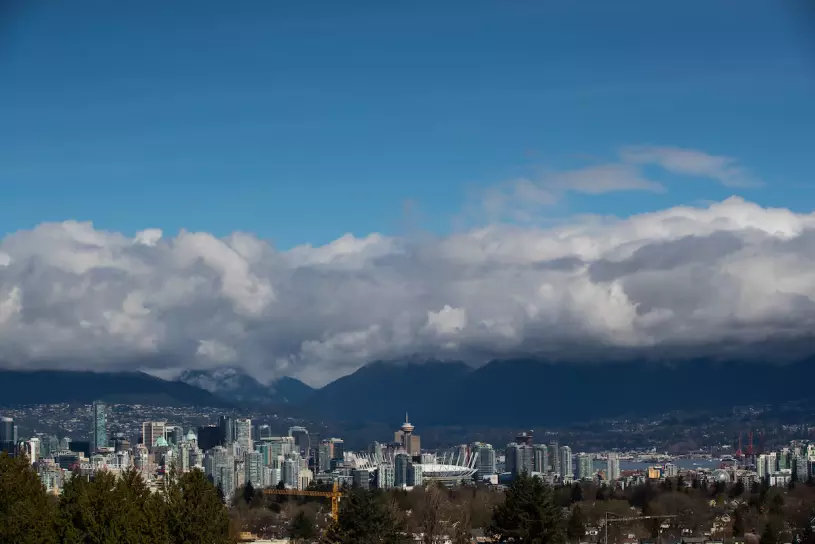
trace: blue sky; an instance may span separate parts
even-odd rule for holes
[[[369,1],[105,2],[32,1],[6,5],[0,30],[0,235],[46,221],[91,220],[99,228],[131,233],[152,226],[173,234],[182,228],[224,235],[236,230],[254,232],[284,248],[303,243],[323,244],[347,232],[398,234],[416,226],[440,233],[491,219],[482,210],[486,193],[514,179],[552,180],[561,172],[620,163],[620,152],[628,146],[670,146],[733,159],[759,183],[737,187],[649,162],[637,165],[637,171],[664,190],[565,193],[533,210],[538,221],[584,213],[623,215],[738,195],[761,204],[807,211],[815,208],[811,171],[815,132],[815,12],[802,2],[740,0],[667,2],[641,1],[463,1],[394,3]]]

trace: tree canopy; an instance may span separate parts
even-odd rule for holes
[[[353,490],[344,497],[340,504],[339,520],[330,526],[323,539],[326,544],[400,544],[406,541],[405,529],[404,524],[395,507],[384,500],[380,493],[373,492],[366,490]]]
[[[215,488],[200,471],[195,470],[179,476],[173,472],[167,478],[166,487],[152,492],[136,470],[126,471],[118,477],[111,472],[99,471],[91,477],[77,470],[65,484],[59,498],[48,496],[36,473],[25,458],[13,458],[3,453],[0,457],[0,542],[23,544],[230,544],[228,511],[220,500]]]
[[[48,496],[36,473],[32,470],[28,459],[24,457],[13,458],[3,451],[0,455],[0,542],[12,542],[20,544],[36,544],[57,542],[53,518],[55,501]]]
[[[489,534],[499,542],[512,542],[520,544],[565,544],[565,538],[562,517],[554,499],[552,489],[539,478],[521,474],[512,483],[506,493],[506,500],[494,508],[493,518],[488,528]]]

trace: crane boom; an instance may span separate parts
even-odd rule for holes
[[[343,494],[339,490],[339,484],[335,480],[331,491],[317,491],[290,489],[263,489],[264,494],[271,495],[296,496],[306,496],[327,498],[331,499],[331,515],[335,523],[338,519],[339,509],[339,501]]]

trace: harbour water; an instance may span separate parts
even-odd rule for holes
[[[681,458],[663,462],[643,462],[627,460],[620,460],[620,471],[635,470],[645,470],[651,466],[664,464],[666,462],[670,462],[684,470],[703,469],[713,470],[719,468],[721,461],[717,459],[699,458]],[[594,468],[597,470],[605,470],[607,466],[606,460],[594,460]]]

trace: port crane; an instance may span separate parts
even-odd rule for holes
[[[271,495],[298,496],[305,496],[329,498],[331,501],[331,516],[335,523],[338,519],[339,509],[339,501],[343,494],[339,490],[339,485],[338,481],[334,481],[333,486],[331,491],[316,491],[308,490],[286,489],[276,489],[272,488],[263,490],[264,494]]]

